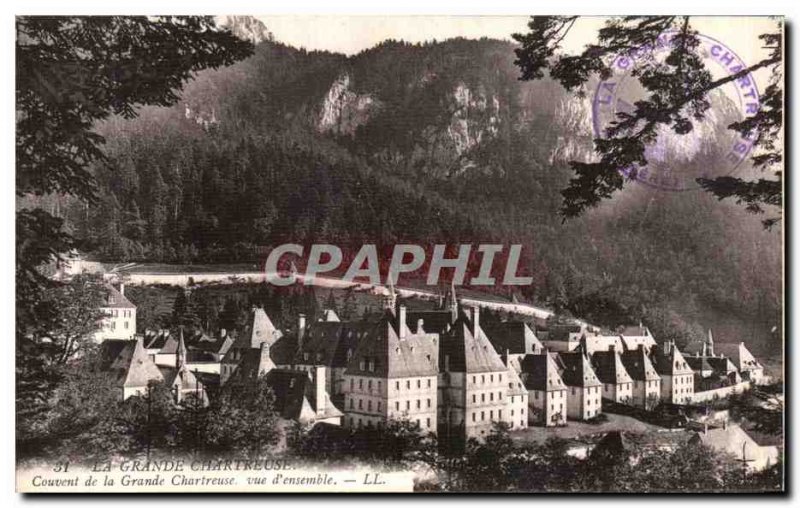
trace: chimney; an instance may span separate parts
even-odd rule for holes
[[[421,318],[417,320],[417,330],[416,328],[417,333],[424,333],[424,319]]]
[[[125,284],[124,282],[120,282],[119,287],[119,291],[122,296],[126,295],[125,294]]]
[[[616,352],[615,349],[615,345],[610,343],[608,351],[613,354]]]
[[[704,435],[707,435],[708,431],[708,424],[709,423],[705,422],[703,431]]]
[[[400,305],[398,315],[399,322],[398,323],[398,335],[400,339],[404,339],[406,335],[407,322],[406,324],[407,309],[405,305]]]
[[[302,313],[298,315],[297,327],[298,347],[302,347],[306,326],[306,315]]]
[[[224,339],[227,335],[227,331],[225,328],[221,328],[220,331],[220,337]]]
[[[445,372],[449,372],[449,364],[450,356],[448,355],[444,355],[444,368]]]
[[[669,341],[665,341],[663,345],[664,349],[664,354],[667,355],[669,354],[671,349]]]
[[[317,415],[323,415],[326,407],[326,366],[315,366],[314,369],[313,379],[314,385],[314,404]]]
[[[508,348],[506,348],[503,360],[505,365],[508,366],[509,364],[510,353],[510,349]]]
[[[472,311],[473,331],[472,329],[473,336],[477,336],[480,325],[479,321],[480,313],[480,307],[476,305]]]

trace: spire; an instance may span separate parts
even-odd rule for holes
[[[710,328],[708,331],[707,343],[708,345],[708,351],[707,351],[709,356],[714,356],[714,342],[712,332]]]
[[[394,283],[391,277],[389,277],[388,284],[388,295],[384,299],[384,309],[394,312],[396,305],[397,298],[394,286]]]
[[[454,281],[455,280],[451,279],[451,283],[450,290],[445,301],[446,309],[451,312],[452,320],[454,323],[458,318],[458,302],[456,294]]]
[[[186,364],[186,356],[187,352],[184,339],[183,327],[180,330],[179,342],[177,347],[176,356],[176,369],[181,370]]]

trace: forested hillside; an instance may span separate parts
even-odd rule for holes
[[[534,285],[523,292],[526,298],[609,326],[643,317],[658,335],[685,340],[715,326],[717,336],[777,345],[780,338],[770,332],[780,318],[781,231],[763,231],[758,218],[700,191],[675,193],[637,185],[582,218],[565,222],[558,216],[560,193],[571,175],[566,160],[590,157],[589,111],[584,101],[570,96],[552,81],[520,83],[510,42],[459,39],[418,45],[389,41],[354,56],[298,50],[270,40],[259,43],[252,58],[226,69],[201,73],[184,91],[182,104],[173,108],[146,108],[136,121],[116,119],[97,127],[107,138],[108,163],[94,167],[102,201],[91,208],[52,196],[41,203],[68,219],[68,227],[86,242],[85,250],[106,261],[231,262],[259,260],[260,247],[286,242],[376,243],[524,242]]]

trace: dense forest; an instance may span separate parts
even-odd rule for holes
[[[456,39],[419,45],[390,40],[354,56],[299,50],[270,40],[259,44],[253,57],[228,68],[200,73],[182,94],[182,103],[172,108],[146,107],[136,120],[113,119],[97,127],[107,140],[108,161],[93,167],[101,200],[91,208],[66,198],[49,196],[40,203],[67,220],[68,229],[85,241],[84,250],[100,260],[185,263],[258,262],[267,246],[287,242],[331,242],[342,246],[366,243],[523,243],[526,249],[526,269],[535,283],[523,291],[526,299],[609,326],[643,318],[660,337],[683,341],[702,336],[709,326],[724,340],[756,341],[773,354],[781,339],[771,329],[780,326],[781,290],[781,231],[764,231],[758,218],[702,192],[670,192],[636,184],[582,218],[564,222],[558,214],[560,192],[570,177],[567,159],[591,156],[590,113],[582,100],[570,96],[552,81],[520,82],[510,42]]]

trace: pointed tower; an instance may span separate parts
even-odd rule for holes
[[[176,369],[180,370],[186,366],[187,349],[186,348],[184,338],[183,328],[181,328],[179,337],[179,341],[176,352]]]
[[[450,290],[445,299],[444,306],[444,310],[449,310],[451,314],[452,322],[455,322],[458,318],[458,302],[455,289],[455,285],[453,280],[451,280]]]
[[[708,335],[706,343],[707,343],[707,350],[706,352],[708,356],[714,356],[714,342],[712,332],[710,328],[708,331]]]
[[[385,295],[383,301],[383,306],[384,310],[389,310],[393,312],[395,311],[397,299],[393,281],[389,277],[388,294],[389,295]]]

